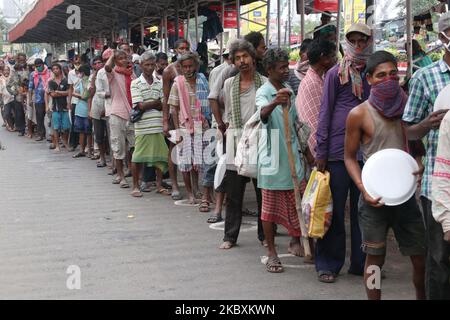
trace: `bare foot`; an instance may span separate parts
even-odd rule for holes
[[[219,248],[222,249],[226,249],[224,250],[231,249],[234,245],[235,244],[229,241],[226,241],[222,243]]]
[[[304,250],[300,243],[300,242],[295,241],[295,242],[291,240],[291,241],[288,248],[288,253],[300,257],[304,257],[305,253],[304,254]]]
[[[61,150],[58,146],[56,149],[55,147],[55,152],[61,152]]]

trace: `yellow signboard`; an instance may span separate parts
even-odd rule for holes
[[[345,21],[344,32],[347,32],[350,26],[354,23],[360,22],[365,23],[365,17],[366,1],[364,0],[344,0],[344,17]]]
[[[259,32],[264,30],[266,25],[267,25],[266,21],[267,13],[267,7],[266,2],[258,1],[241,7],[241,13],[248,13],[242,16],[245,19],[241,19],[241,33],[245,35],[253,31]],[[246,19],[247,19],[251,21],[244,20]]]

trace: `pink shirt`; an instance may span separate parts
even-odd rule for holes
[[[129,120],[129,114],[131,110],[131,106],[127,98],[126,80],[124,75],[116,73],[118,72],[113,71],[109,73],[107,72],[110,87],[111,99],[111,107],[106,111],[106,116],[115,115],[125,120]],[[136,79],[135,78],[134,73],[132,76],[132,80]]]
[[[308,146],[313,156],[316,155],[315,149],[316,145],[316,134],[318,125],[321,100],[324,83],[323,79],[313,68],[309,68],[299,87],[296,102],[297,112],[300,121],[307,123],[311,130],[310,138],[308,140]]]

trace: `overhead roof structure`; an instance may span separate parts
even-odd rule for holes
[[[135,27],[143,23],[147,26],[154,25],[159,25],[164,15],[174,18],[177,12],[180,19],[194,16],[195,0],[36,0],[31,8],[9,32],[9,41],[15,43],[56,43],[87,40],[93,37],[110,37],[113,30],[117,31],[121,22],[125,19],[130,27]],[[67,21],[71,14],[67,12],[67,8],[72,5],[80,7],[81,19],[81,28],[72,30],[67,27]],[[221,1],[198,0],[198,6]],[[258,0],[240,0],[241,6]],[[228,3],[235,3],[238,1],[224,1]]]

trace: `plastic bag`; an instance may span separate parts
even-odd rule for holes
[[[329,172],[321,173],[315,167],[312,172],[305,191],[302,201],[302,210],[305,216],[305,223],[308,230],[308,236],[312,238],[323,238],[331,225],[333,209],[332,200],[332,196],[330,186],[330,176]]]

